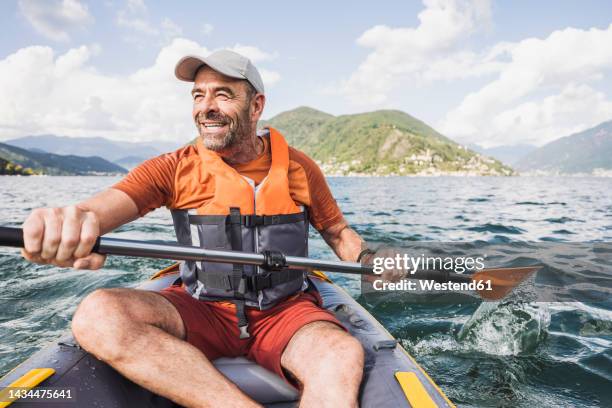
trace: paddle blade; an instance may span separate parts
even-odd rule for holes
[[[501,299],[511,292],[513,289],[541,268],[541,266],[530,266],[528,267],[504,268],[484,269],[472,275],[472,280],[477,282],[480,281],[491,281],[491,290],[479,290],[478,292],[481,297],[486,300],[497,300]]]

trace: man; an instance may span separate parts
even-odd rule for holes
[[[198,143],[145,162],[112,188],[74,206],[34,210],[24,224],[24,257],[30,261],[84,269],[97,269],[103,266],[105,257],[90,252],[96,238],[163,205],[172,209],[179,242],[192,238],[188,232],[193,219],[205,219],[199,227],[204,240],[214,237],[253,250],[263,249],[257,238],[250,240],[253,227],[257,236],[267,236],[263,224],[286,223],[283,238],[304,253],[307,231],[303,229],[304,219],[312,224],[341,259],[355,262],[364,248],[363,241],[346,223],[331,194],[320,169],[304,154],[285,145],[281,134],[272,129],[260,137],[255,128],[265,106],[264,86],[258,72],[248,59],[224,49],[205,58],[185,57],[177,64],[175,72],[179,79],[193,82],[193,118],[199,133]],[[299,384],[302,391],[301,405],[316,407],[356,407],[363,368],[363,351],[360,343],[346,332],[332,314],[321,308],[319,295],[312,289],[307,289],[302,275],[281,275],[281,280],[257,292],[256,271],[234,266],[228,271],[220,264],[190,264],[181,266],[182,286],[174,286],[159,293],[130,289],[100,289],[87,296],[79,306],[72,321],[72,331],[80,345],[136,383],[179,404],[192,407],[219,406],[249,407],[258,405],[214,368],[210,361],[219,357],[244,355],[288,380]],[[264,197],[274,216],[261,215],[259,228],[246,225],[247,211],[261,211],[261,203],[243,199],[250,194]],[[205,229],[211,219],[222,219],[213,231]],[[198,216],[189,215],[186,209],[196,209]],[[270,240],[280,234],[271,232],[267,234]]]

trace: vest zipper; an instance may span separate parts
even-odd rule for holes
[[[253,191],[253,201],[254,215],[257,215],[257,206],[256,208],[257,200],[256,198],[257,194],[258,186],[256,186],[254,180],[252,185]],[[259,226],[255,225],[254,232],[254,252],[258,253],[260,248],[259,249],[258,227]],[[258,299],[258,303],[261,310],[263,295],[260,293],[257,294]],[[254,266],[256,276],[259,272],[259,266]],[[265,180],[265,177],[259,185],[260,187]]]

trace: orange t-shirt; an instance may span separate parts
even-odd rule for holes
[[[170,209],[197,208],[214,196],[214,185],[203,170],[203,164],[195,145],[188,145],[170,153],[164,154],[144,162],[134,169],[123,179],[112,187],[129,195],[136,204],[141,216],[163,205]],[[339,223],[345,222],[341,212],[318,165],[304,153],[289,146],[289,169],[288,173],[290,194],[296,205],[308,206],[310,222],[317,230],[321,231]],[[233,166],[240,174],[254,180],[257,185],[266,177],[271,165],[271,156],[269,138],[263,137],[265,149],[263,153],[250,162]]]

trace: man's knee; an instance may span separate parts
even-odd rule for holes
[[[364,357],[364,352],[362,344],[354,337],[345,331],[331,323],[321,322],[321,326],[315,335],[317,339],[316,343],[316,349],[326,357],[336,360],[358,362],[362,362]]]
[[[128,340],[128,334],[130,326],[130,315],[126,307],[125,290],[115,289],[98,289],[86,297],[79,306],[72,320],[72,331],[78,343],[85,349],[92,352],[101,358],[106,359],[116,358],[121,349],[122,343]]]
[[[333,367],[336,370],[355,374],[361,376],[364,364],[364,350],[362,345],[356,338],[345,332],[340,332],[330,347],[328,353],[334,364]]]
[[[363,347],[359,341],[348,333],[331,323],[325,322],[316,322],[303,328],[291,342],[282,359],[283,366],[306,382],[327,381],[328,378],[337,378],[339,375],[346,378],[361,378],[363,372],[364,358],[364,352]]]

